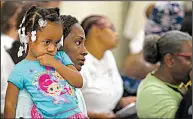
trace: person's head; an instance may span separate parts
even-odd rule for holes
[[[68,54],[72,61],[75,65],[76,69],[80,71],[81,70],[81,66],[84,65],[85,58],[83,57],[88,54],[87,53],[87,52],[84,44],[86,39],[85,38],[85,34],[83,29],[78,22],[78,20],[76,18],[69,15],[61,15],[60,17],[62,22],[63,28],[63,45],[62,50],[63,50]]]
[[[171,30],[180,30],[184,15],[184,10],[182,5],[177,2],[165,1],[159,1],[161,2],[156,2],[154,6],[153,7],[152,12],[150,13],[145,26],[145,33],[146,35],[153,34],[163,35],[165,33]]]
[[[110,20],[110,19],[105,16],[99,15],[92,15],[88,17],[87,17],[82,21],[81,25],[83,28],[85,32],[85,34],[87,41],[90,42],[89,40],[95,40],[95,44],[97,45],[98,44],[104,48],[108,50],[109,49],[114,48],[118,43],[118,33],[117,33],[113,24]]]
[[[53,8],[51,9],[57,11],[54,13],[50,13],[47,9],[34,6],[32,6],[26,13],[24,17],[20,26],[20,29],[18,30],[20,38],[20,40],[25,46],[25,48],[21,47],[18,53],[18,55],[21,55],[24,50],[26,51],[27,47],[27,43],[28,43],[29,49],[27,56],[27,57],[31,59],[35,59],[39,56],[40,56],[44,54],[48,54],[53,56],[56,54],[57,48],[58,43],[59,43],[62,36],[62,27],[61,22],[59,16],[59,9],[57,8]]]
[[[16,29],[16,21],[18,13],[21,11],[22,2],[18,1],[17,2],[15,1],[7,1],[5,2],[4,2],[1,8],[2,17],[1,18],[1,32],[5,34],[11,30],[9,29],[14,29],[12,28]]]
[[[178,31],[169,31],[159,38],[159,36],[147,36],[150,37],[154,37],[149,40],[146,40],[144,44],[143,51],[145,60],[153,64],[160,62],[160,66],[163,69],[167,70],[168,73],[172,76],[175,81],[179,83],[182,82],[187,82],[189,78],[189,74],[192,69],[192,37],[189,35],[185,33]]]

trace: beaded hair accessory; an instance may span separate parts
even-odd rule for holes
[[[27,43],[29,42],[29,38],[27,34],[26,36],[25,29],[25,27],[23,27],[21,28],[22,25],[25,20],[25,17],[24,17],[21,24],[20,25],[20,29],[19,27],[18,32],[21,44],[23,44],[19,47],[18,56],[19,57],[21,57],[23,55],[23,51],[25,51],[26,54],[27,48]],[[42,19],[44,18],[40,18],[38,21],[38,23],[40,27],[41,28],[46,26],[47,25],[47,21],[45,20]],[[31,39],[33,43],[36,39],[36,30],[32,31],[31,32]]]

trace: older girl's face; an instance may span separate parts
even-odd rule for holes
[[[85,34],[83,29],[80,25],[80,24],[77,23],[75,24],[71,27],[71,31],[68,36],[64,39],[63,44],[63,48],[64,50],[69,56],[75,65],[76,69],[80,71],[81,70],[81,66],[84,65],[85,58],[84,58],[86,54],[87,56],[87,51],[84,44],[86,39],[85,38]]]

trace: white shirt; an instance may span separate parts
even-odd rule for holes
[[[12,46],[12,44],[14,41],[15,40],[10,37],[4,34],[1,34],[1,113],[5,112],[4,111],[4,103],[6,91],[8,83],[7,82],[9,75],[11,72],[15,64],[14,63],[11,57],[6,50],[6,49],[10,49]]]
[[[103,58],[100,60],[96,59],[95,57],[88,53],[89,54],[85,56],[86,60],[85,63],[82,67],[81,73],[83,77],[84,81],[83,87],[81,90],[84,97],[86,103],[87,111],[89,111],[99,113],[110,113],[115,107],[121,98],[123,94],[123,82],[120,75],[116,64],[115,59],[111,51],[106,51],[104,54]]]

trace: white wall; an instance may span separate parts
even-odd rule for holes
[[[122,35],[124,19],[124,13],[125,9],[124,6],[129,2],[117,1],[62,1],[60,6],[61,12],[61,14],[71,15],[77,17],[77,18],[80,22],[86,17],[89,15],[94,14],[99,14],[107,16],[111,19],[120,35]],[[120,66],[125,54],[124,52],[127,52],[128,48],[126,44],[125,47],[127,48],[125,48],[122,46],[126,43],[123,42],[126,41],[121,39],[119,44],[116,48],[112,50],[117,62],[118,66]],[[122,36],[121,37],[122,39]]]

